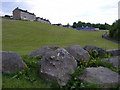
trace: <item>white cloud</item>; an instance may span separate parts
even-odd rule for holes
[[[106,23],[112,24],[118,17],[118,11],[117,7],[118,3],[119,0],[25,0],[12,0],[15,2],[23,2],[29,8],[26,8],[28,11],[36,14],[36,16],[43,17],[49,19],[53,23],[59,23],[66,24],[68,23],[72,24],[74,22],[81,21],[95,23],[103,23],[108,22]]]
[[[82,20],[86,22],[97,23],[103,23],[108,22],[106,23],[112,24],[117,18],[117,8],[116,6],[118,2],[118,0],[37,0],[36,2],[32,0],[25,3],[27,4],[27,5],[31,7],[31,12],[35,12],[36,15],[41,17],[48,18],[49,18],[51,22],[52,20],[52,23],[60,23],[60,22],[64,24],[68,23],[72,24],[75,20],[76,22],[78,21],[82,21]]]
[[[6,13],[0,10],[0,16],[9,15],[10,15],[10,13]]]

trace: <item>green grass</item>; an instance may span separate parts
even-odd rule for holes
[[[33,58],[29,58],[23,55],[26,55],[32,51],[39,48],[44,45],[57,45],[61,47],[66,47],[71,46],[77,44],[83,47],[86,45],[92,45],[100,47],[107,49],[116,49],[118,48],[118,44],[115,43],[101,38],[102,34],[104,34],[105,31],[89,32],[91,31],[78,31],[74,29],[67,28],[55,26],[38,22],[20,21],[3,21],[2,24],[2,50],[5,51],[13,51],[19,53],[28,66],[31,67],[30,71],[30,74],[26,76],[25,74],[19,76],[21,77],[11,78],[19,74],[19,72],[14,74],[6,75],[4,73],[2,78],[3,80],[2,84],[3,88],[46,88],[57,87],[57,85],[53,83],[46,82],[40,78],[38,70],[38,68],[32,68],[35,66],[32,61],[38,59]],[[89,85],[86,87],[94,87],[94,85],[90,86]],[[31,79],[30,77],[29,75],[31,75]],[[36,79],[35,80],[35,81],[32,80]],[[24,78],[26,77],[27,79]],[[33,64],[30,64],[31,63]],[[32,73],[33,72],[35,73]]]
[[[101,61],[101,59],[99,57],[95,58],[91,58],[89,62],[86,65],[86,62],[84,62],[80,64],[80,62],[78,62],[78,65],[76,70],[74,74],[70,74],[72,73],[70,71],[69,73],[72,77],[66,85],[62,87],[57,84],[57,82],[49,82],[42,79],[39,74],[39,67],[38,69],[39,64],[37,62],[43,57],[39,56],[35,57],[32,57],[25,55],[22,56],[23,61],[27,64],[28,68],[27,68],[23,71],[19,71],[15,73],[7,75],[8,74],[3,74],[3,78],[1,79],[3,79],[2,86],[4,88],[62,88],[66,90],[69,90],[73,88],[77,88],[79,90],[79,88],[101,88],[97,85],[88,83],[83,83],[78,79],[79,75],[83,74],[83,70],[88,67],[96,67],[101,66],[109,68],[114,71],[118,73],[119,73],[118,69],[112,67],[112,64],[106,64],[106,62]],[[119,86],[120,88],[120,85]]]
[[[101,37],[104,32],[104,31],[91,32],[89,31],[78,31],[74,29],[67,28],[55,26],[38,22],[20,21],[3,21],[2,26],[2,41],[3,51],[12,51],[17,52],[21,55],[23,55],[27,54],[32,51],[38,48],[39,48],[44,45],[57,45],[61,47],[65,47],[77,44],[83,47],[86,45],[93,45],[108,49],[116,49],[118,48],[118,44],[112,42],[101,38]]]
[[[2,86],[4,88],[52,88],[55,84],[57,87],[57,83],[55,82],[49,83],[51,82],[45,81],[42,79],[41,78],[39,74],[39,72],[38,63],[37,63],[40,59],[42,57],[28,57],[27,55],[23,55],[25,56],[22,56],[23,61],[27,64],[28,68],[27,68],[23,71],[19,71],[15,73],[7,75],[8,74],[3,74],[3,78],[1,79],[3,79]]]

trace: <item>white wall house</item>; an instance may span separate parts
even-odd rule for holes
[[[23,20],[35,21],[36,19],[36,15],[33,13],[31,13],[26,10],[19,9],[18,6],[17,8],[13,10],[13,18],[18,20],[22,19]]]

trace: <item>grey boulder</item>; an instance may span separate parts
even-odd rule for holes
[[[53,51],[57,49],[58,48],[60,47],[57,46],[42,46],[42,47],[36,50],[35,50],[28,54],[28,56],[44,56],[46,52]]]
[[[111,50],[107,50],[106,52],[111,55],[119,56],[120,54],[120,49],[109,49]]]
[[[39,67],[40,75],[41,77],[46,80],[53,81],[57,81],[59,85],[63,86],[67,84],[68,80],[72,77],[68,74],[69,72],[73,73],[75,72],[77,65],[77,63],[73,56],[68,53],[65,49],[61,48],[58,49],[54,51],[47,52],[42,59],[41,59],[39,63],[40,63],[40,69]]]
[[[101,60],[108,63],[112,63],[113,65],[113,67],[118,68],[120,69],[120,56],[114,56],[116,57],[108,58],[104,58]]]
[[[89,52],[91,50],[97,50],[100,56],[101,55],[102,55],[106,53],[106,50],[103,48],[98,47],[89,45],[87,45],[83,48]]]
[[[78,45],[74,45],[70,47],[66,47],[66,49],[76,60],[81,62],[86,61],[84,62],[88,62],[90,58],[90,56],[88,52],[89,51],[84,50],[83,48]],[[83,60],[83,61],[82,61],[82,60]]]
[[[90,67],[92,68],[87,68],[85,69],[83,74],[79,76],[79,79],[83,82],[85,82],[99,85],[101,88],[110,88],[114,87],[115,88],[120,84],[120,80],[119,79],[120,75],[119,74],[115,72],[110,70],[110,69],[103,67]]]
[[[1,54],[2,52],[2,72],[6,74],[8,74],[16,72],[21,70],[25,70],[23,69],[27,67],[27,66],[23,61],[20,55],[14,52],[6,51],[0,51]]]

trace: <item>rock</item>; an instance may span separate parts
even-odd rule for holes
[[[8,74],[13,73],[17,71],[24,70],[25,67],[26,69],[26,65],[23,61],[21,57],[21,56],[14,52],[6,51],[0,51],[1,54],[2,52],[2,72],[6,74]]]
[[[106,52],[111,55],[119,56],[120,54],[120,49],[109,49],[111,50],[107,50]]]
[[[82,59],[86,62],[88,62],[90,58],[90,56],[88,52],[78,45],[74,45],[70,47],[66,47],[66,50],[78,61],[83,62]]]
[[[57,46],[42,46],[42,47],[36,50],[35,50],[28,54],[28,56],[44,56],[46,52],[53,51],[57,49],[58,48],[60,47]]]
[[[92,68],[87,68],[85,69],[83,74],[79,76],[79,78],[82,82],[86,82],[94,84],[98,84],[101,88],[110,88],[115,87],[115,89],[118,85],[119,84],[120,84],[119,76],[120,76],[119,74],[115,72],[110,70],[110,69],[103,67],[90,67]]]
[[[120,70],[120,56],[114,56],[116,57],[108,58],[104,58],[101,60],[108,63],[112,63],[115,68],[119,68]]]
[[[83,48],[89,52],[91,50],[97,50],[99,54],[100,55],[104,55],[106,52],[107,51],[103,48],[98,47],[89,45],[87,45]]]
[[[40,61],[39,64],[40,62],[40,69],[39,67],[40,73],[40,75],[43,79],[51,81],[57,81],[59,85],[63,86],[67,84],[68,80],[72,77],[68,74],[69,72],[73,73],[75,72],[77,65],[77,63],[73,56],[68,53],[65,49],[61,48],[58,49],[54,51],[47,52],[44,56]]]

